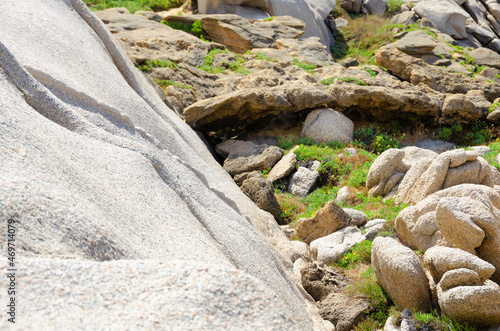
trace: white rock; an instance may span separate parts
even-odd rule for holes
[[[357,227],[350,226],[324,237],[315,240],[311,242],[310,246],[312,254],[315,255],[317,260],[324,263],[335,262],[352,247],[357,243],[359,243],[365,240],[365,238]]]
[[[319,177],[318,172],[314,170],[310,170],[304,167],[299,167],[299,169],[291,176],[288,188],[288,192],[301,197],[305,197],[310,191]]]

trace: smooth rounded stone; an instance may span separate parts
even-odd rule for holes
[[[465,24],[466,20],[470,17],[461,7],[452,5],[446,0],[423,0],[416,5],[413,9],[420,17],[429,19],[441,32],[451,35],[454,39],[467,39],[467,34]]]
[[[369,14],[376,15],[382,15],[385,11],[387,7],[387,4],[388,0],[365,0],[363,3],[363,7]]]
[[[326,298],[329,294],[343,291],[352,281],[350,278],[339,272],[334,268],[315,262],[313,262],[306,265],[301,271],[301,277],[302,285],[307,292],[317,301],[320,301]]]
[[[338,141],[344,143],[350,143],[353,139],[354,125],[352,121],[340,112],[329,109],[317,109],[308,114],[307,116],[301,132],[301,137],[311,137],[315,142],[326,143],[333,141]]]
[[[246,179],[242,181],[242,183],[240,187],[242,191],[246,195],[260,208],[272,214],[278,224],[283,224],[283,220],[281,216],[282,212],[278,201],[274,193],[274,187],[272,183],[263,176],[260,172],[255,171],[246,175]]]
[[[152,11],[138,11],[134,13],[140,15],[144,16],[150,20],[154,20],[155,21],[160,22],[164,19],[160,15]]]
[[[423,149],[427,149],[433,151],[437,153],[442,153],[456,148],[455,144],[450,142],[439,140],[424,139],[419,141],[415,143],[415,146]]]
[[[484,47],[480,47],[469,52],[469,55],[473,57],[475,60],[477,65],[481,66],[484,65],[498,69],[500,69],[500,55],[494,51],[490,49]]]
[[[319,308],[320,308],[319,312],[323,318],[333,323],[336,331],[348,331],[353,330],[354,327],[366,317],[371,309],[371,306],[369,302],[360,298],[355,297],[355,298],[347,296],[343,293],[333,293],[321,301]]]
[[[314,217],[310,218],[299,219],[295,225],[295,229],[297,237],[304,242],[309,243],[318,238],[324,237],[348,226],[352,225],[352,220],[348,214],[344,212],[342,208],[336,204],[334,200],[330,200],[318,211]]]
[[[410,32],[400,39],[394,43],[395,47],[401,51],[407,54],[416,55],[433,54],[433,50],[437,45],[437,41],[431,36],[423,31],[416,30]]]
[[[288,192],[298,196],[303,197],[307,196],[316,182],[319,177],[319,173],[315,170],[311,170],[307,168],[303,167],[299,167],[297,171],[293,173],[289,181],[287,192]]]
[[[337,192],[336,198],[336,201],[341,202],[345,202],[350,200],[356,197],[353,189],[347,186],[343,187]]]
[[[259,295],[269,307],[274,298],[283,303],[275,311],[294,318],[295,322],[276,325],[276,329],[289,328],[315,330],[315,313],[291,278],[290,243],[270,214],[259,209],[237,186],[213,157],[199,136],[166,105],[142,73],[137,70],[106,27],[81,1],[28,0],[24,1],[3,0],[0,15],[1,44],[0,49],[0,98],[2,105],[0,124],[2,170],[0,174],[0,215],[18,220],[18,256],[69,257],[71,262],[57,261],[46,265],[37,257],[33,263],[23,262],[20,275],[26,290],[26,299],[34,310],[19,320],[22,329],[68,329],[68,324],[77,329],[99,329],[107,325],[112,329],[152,329],[169,313],[155,315],[167,306],[180,313],[188,311],[197,297],[202,299],[204,310],[212,299],[220,307],[236,307],[245,297],[250,299],[240,310],[256,321],[266,312],[260,312]],[[167,278],[174,268],[160,265],[182,259],[192,266],[217,264],[221,271],[200,279],[202,292],[192,292],[186,301],[174,286],[184,279],[189,280],[183,273]],[[253,324],[232,311],[216,309],[205,316],[204,311],[179,323],[178,329],[200,329],[194,323],[202,316],[201,329],[217,329],[216,325],[206,326],[215,315],[223,330],[243,327]],[[99,292],[108,263],[77,261],[84,260],[118,260],[121,264],[133,261],[155,261],[112,270],[108,275],[126,279],[127,283],[119,288],[111,287],[121,282],[110,281],[109,293]],[[169,299],[159,308],[154,292],[136,292],[145,285],[150,286]],[[242,290],[233,302],[230,295],[214,300],[219,290],[231,292],[225,285]],[[259,329],[280,320],[279,315],[272,315],[254,328]],[[64,263],[92,263],[89,267],[78,269]],[[101,294],[106,295],[106,307],[94,300]],[[173,315],[163,328],[175,328]],[[67,303],[77,297],[91,299],[85,302]],[[63,322],[75,315],[75,324]],[[33,278],[33,290],[27,286],[32,274]],[[138,15],[133,15],[150,23],[159,24]],[[0,328],[5,330],[6,319],[2,319]],[[74,297],[62,290],[74,290]],[[142,321],[152,324],[141,328]],[[88,316],[95,316],[95,326]],[[170,292],[179,298],[168,297]],[[117,310],[110,308],[116,302]],[[57,296],[64,296],[60,303]]]
[[[416,309],[422,311],[430,311],[431,303],[429,284],[423,268],[419,258],[411,249],[404,246],[396,240],[386,237],[378,237],[373,241],[372,248],[372,266],[378,281],[382,287],[401,311],[406,308],[411,309]]]
[[[369,218],[368,217],[364,212],[357,210],[349,208],[343,208],[344,211],[351,217],[353,224],[357,226],[361,226],[367,222],[368,222]]]
[[[443,313],[447,316],[461,321],[465,321],[480,327],[498,326],[500,323],[500,286],[492,281],[488,280],[481,286],[460,286],[445,290],[438,285],[437,292],[439,305]]]
[[[497,107],[494,111],[488,114],[487,119],[488,121],[496,123],[497,122],[500,120],[500,107]]]
[[[348,252],[351,247],[365,240],[365,238],[359,229],[354,226],[350,226],[323,237],[315,240],[310,243],[311,252],[319,262],[325,263],[336,262],[344,254]]]
[[[374,230],[379,231],[383,230],[385,223],[386,225],[386,220],[384,219],[375,219],[368,221],[365,225],[365,230],[368,231]]]
[[[182,330],[195,329],[199,330],[256,329],[268,328],[275,330],[294,329],[299,328],[292,316],[286,313],[286,305],[261,281],[246,272],[237,269],[225,263],[207,264],[194,261],[123,260],[101,262],[70,259],[24,258],[17,275],[22,280],[23,298],[30,304],[25,310],[31,318],[16,318],[16,327],[23,329],[101,329],[105,326],[110,329],[120,330],[131,329],[161,329]],[[0,321],[0,328],[8,330],[10,322],[5,318]],[[1,261],[2,269],[8,268],[6,264]]]
[[[445,272],[438,285],[443,291],[459,286],[481,286],[484,281],[482,281],[477,273],[473,270],[465,268],[458,268]]]
[[[279,161],[283,154],[283,150],[275,146],[259,145],[252,143],[254,142],[235,140],[229,140],[217,145],[217,152],[222,155],[227,155],[223,167],[232,176],[239,174],[256,170],[263,170],[271,167]]]
[[[480,278],[481,282],[483,282],[491,277],[495,271],[495,267],[489,263],[474,255],[460,249],[440,246],[436,246],[427,250],[424,255],[424,262],[426,267],[434,279],[437,284],[446,272],[452,270],[462,268],[470,269],[477,273]]]
[[[337,29],[340,29],[347,26],[348,25],[348,21],[344,18],[340,17],[335,19],[335,24]]]
[[[491,148],[487,146],[473,146],[472,145],[471,150],[475,151],[478,155],[482,156],[490,152],[491,150]]]
[[[297,161],[297,157],[294,151],[298,146],[295,146],[279,161],[273,167],[269,173],[267,179],[272,182],[282,179],[288,176],[295,168]]]

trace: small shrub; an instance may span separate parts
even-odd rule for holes
[[[293,58],[293,64],[294,64],[298,66],[308,72],[313,72],[311,71],[317,68],[317,66],[316,65],[304,63],[302,62],[297,58]]]
[[[265,18],[264,17],[263,21],[271,21],[277,16],[270,16]]]
[[[406,2],[402,0],[388,0],[387,5],[387,12],[391,14],[395,14],[397,12],[401,10],[401,6]]]
[[[360,263],[371,263],[372,240],[366,240],[354,246],[337,261],[335,265],[340,268],[347,269],[352,268],[355,264]]]
[[[210,41],[207,39],[208,35],[203,28],[201,21],[197,20],[195,20],[192,24],[181,22],[175,22],[161,21],[161,23],[166,25],[169,26],[174,29],[183,31],[188,33],[204,41]]]
[[[437,313],[436,311],[432,311],[431,313],[415,312],[413,316],[416,322],[417,330],[422,328],[438,330],[468,331],[474,331],[478,329],[464,322],[459,322],[441,313]]]
[[[493,112],[496,108],[500,107],[500,103],[498,102],[494,103],[492,103],[488,110],[489,113]]]
[[[375,78],[378,74],[378,73],[369,68],[365,67],[367,68],[364,68],[365,71],[369,73],[372,78]]]
[[[180,7],[184,2],[183,0],[83,0],[86,5],[93,11],[102,10],[115,7],[124,7],[128,9],[131,13],[135,13],[137,11],[162,11],[167,9],[172,8]]]
[[[345,82],[353,82],[357,85],[364,86],[368,86],[368,84],[361,80],[355,79],[357,78],[345,77],[332,77],[318,82],[323,85],[328,85],[326,86],[333,84],[336,79],[338,79]]]
[[[151,72],[154,67],[165,67],[173,69],[177,69],[179,67],[177,63],[167,60],[156,59],[156,60],[149,61],[149,60],[145,61],[143,64],[137,64],[136,67],[140,70],[144,72]]]
[[[291,222],[296,220],[297,215],[305,211],[306,207],[301,199],[289,193],[281,193],[276,196],[280,206],[282,212],[281,216],[286,222]]]

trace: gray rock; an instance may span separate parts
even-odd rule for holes
[[[408,11],[403,11],[403,12],[396,15],[391,19],[391,23],[396,24],[404,24],[406,25],[415,23],[417,19],[416,13],[410,10]]]
[[[361,11],[362,4],[362,0],[341,0],[341,7],[349,13],[352,14],[359,14]]]
[[[311,252],[319,262],[326,263],[335,262],[342,257],[342,255],[348,252],[351,247],[358,243],[360,243],[365,240],[365,238],[357,227],[353,226],[349,226],[324,237],[318,238],[310,243]]]
[[[352,121],[340,112],[330,109],[317,109],[308,114],[302,129],[301,134],[302,137],[310,137],[317,142],[328,143],[328,142],[337,141],[344,143],[350,143],[353,139],[354,125]]]
[[[465,22],[469,15],[459,6],[447,0],[423,0],[414,7],[414,10],[420,17],[429,19],[441,32],[448,34],[457,39],[467,39],[467,34],[465,26]]]
[[[232,140],[228,140],[216,146],[220,155],[227,155],[223,168],[232,176],[246,172],[257,170],[262,170],[270,168],[280,160],[283,154],[283,150],[275,146],[257,145],[248,141]]]
[[[27,329],[101,329],[105,326],[111,329],[167,329],[176,330],[199,329],[221,330],[234,329],[259,329],[263,327],[275,330],[294,329],[298,327],[291,316],[286,314],[286,305],[260,280],[225,263],[207,264],[191,261],[124,260],[103,262],[76,260],[31,258],[23,260],[23,265],[16,276],[22,279],[23,297],[31,303],[25,311],[29,312],[30,318],[16,318],[16,327]],[[9,323],[5,317],[0,322],[2,329],[9,328]],[[56,309],[58,314],[50,314],[47,310],[48,301],[51,309]],[[5,271],[7,265],[2,261],[0,263]],[[2,279],[2,285],[7,284]]]
[[[491,150],[491,148],[487,146],[474,146],[470,148],[472,150],[478,154],[478,155],[482,156],[490,152]]]
[[[369,302],[360,298],[352,298],[342,293],[333,293],[321,302],[319,311],[323,318],[333,323],[336,331],[350,331],[370,313],[371,307]]]
[[[395,47],[401,51],[407,54],[415,55],[432,54],[434,49],[437,45],[437,41],[431,36],[423,31],[417,30],[410,32],[405,36],[394,43]]]
[[[343,291],[352,281],[352,280],[335,269],[324,265],[314,262],[306,265],[301,271],[301,280],[304,288],[316,301],[320,301],[326,298],[329,294]]]
[[[411,249],[404,246],[394,239],[386,237],[378,237],[373,241],[372,250],[372,266],[378,281],[400,310],[406,308],[424,311],[430,310],[431,304],[429,285],[420,260],[416,254]]]
[[[364,9],[370,14],[375,15],[382,15],[385,11],[387,7],[387,0],[364,0],[363,5]]]
[[[330,55],[326,46],[320,42],[319,38],[315,37],[310,37],[308,38],[304,38],[300,40],[292,39],[288,39],[282,38],[277,41],[277,46],[279,50],[283,50],[289,53],[292,57],[297,58],[302,62],[315,65],[321,67],[325,65],[325,63],[332,63],[333,58]]]
[[[340,29],[347,26],[348,25],[348,21],[344,18],[340,17],[335,19],[335,24],[337,29]]]
[[[11,218],[18,221],[18,254],[26,259],[19,270],[32,311],[29,318],[20,318],[24,329],[86,327],[118,329],[156,328],[155,321],[165,322],[165,328],[186,330],[191,328],[222,329],[245,327],[260,319],[265,326],[276,321],[276,328],[295,328],[293,324],[273,313],[264,318],[259,296],[271,311],[293,317],[298,329],[312,330],[316,328],[304,296],[292,279],[290,259],[285,255],[293,252],[291,245],[270,214],[260,210],[239,189],[214,159],[198,136],[172,111],[168,109],[145,78],[132,64],[108,30],[81,1],[28,0],[23,2],[4,0],[0,13],[0,28],[2,35],[0,46],[0,98],[2,102],[0,121],[2,171],[0,175],[0,213],[3,220]],[[177,289],[194,289],[182,283],[192,271],[189,267],[172,278],[174,260],[183,260],[191,266],[218,264],[220,270],[192,279],[202,291],[191,291],[187,302]],[[211,302],[233,308],[239,302],[241,310],[208,311]],[[229,291],[227,285],[234,290],[236,302],[227,296],[215,298],[218,290]],[[160,306],[172,308],[173,316],[161,310]],[[284,304],[270,308],[275,297]],[[128,260],[104,264],[93,261]],[[200,313],[198,317],[188,314],[191,308]],[[5,329],[6,319],[2,319],[0,328]],[[198,294],[201,300],[198,306],[194,304]],[[89,322],[89,312],[97,318]],[[136,292],[145,286],[149,289],[144,292]],[[74,261],[61,261],[62,256]]]
[[[346,68],[352,67],[356,67],[359,65],[359,61],[355,58],[351,57],[349,57],[337,62]]]
[[[489,29],[484,28],[482,27],[478,24],[471,24],[466,26],[466,29],[467,33],[472,34],[478,40],[483,44],[487,44],[495,38],[496,38],[496,35]]]
[[[496,52],[487,48],[482,47],[473,50],[469,52],[469,55],[473,57],[476,61],[476,64],[480,66],[485,65],[498,69],[500,69],[500,55]]]
[[[442,153],[456,148],[455,144],[450,142],[439,140],[435,140],[425,139],[419,141],[415,143],[415,146],[423,149],[427,149],[437,153]]]
[[[368,222],[369,219],[365,213],[361,211],[349,208],[343,208],[343,209],[352,219],[353,224],[357,226],[361,226],[367,222]]]
[[[368,231],[366,232],[374,230],[379,231],[383,230],[385,223],[386,225],[386,220],[384,219],[373,219],[375,220],[368,221],[365,226],[365,230]]]
[[[440,123],[445,123],[449,124],[454,123],[458,120],[471,123],[487,116],[490,103],[486,98],[483,91],[475,90],[471,90],[464,95],[458,94],[446,96],[442,108],[442,114],[440,119]]]
[[[308,169],[304,167],[299,167],[299,169],[291,176],[288,187],[288,192],[301,197],[305,197],[310,191],[316,182],[319,177],[318,171]]]
[[[294,151],[297,147],[297,146],[289,151],[278,163],[276,163],[269,173],[267,179],[272,182],[279,180],[288,176],[295,168],[297,161],[297,157]]]
[[[353,189],[349,187],[345,186],[344,185],[337,193],[336,200],[339,202],[345,202],[353,199],[355,196]]]
[[[260,172],[254,171],[254,172],[247,174],[240,187],[243,192],[253,201],[254,201],[259,208],[271,213],[279,224],[283,224],[283,220],[281,216],[281,212],[280,206],[274,193],[274,187],[271,182],[264,177]]]

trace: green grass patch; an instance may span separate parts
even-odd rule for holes
[[[365,82],[361,80],[355,78],[349,77],[332,77],[318,82],[323,85],[328,85],[326,86],[333,84],[336,79],[338,79],[345,82],[353,82],[357,85],[363,86],[367,86],[369,85]]]
[[[293,58],[293,65],[294,63],[297,67],[298,66],[306,71],[311,73],[312,71],[313,70],[317,68],[317,65],[310,64],[302,62],[297,58]]]
[[[491,150],[487,154],[483,155],[483,159],[484,157],[489,163],[491,165],[495,167],[499,170],[500,170],[500,164],[497,160],[497,157],[500,153],[500,142],[497,141],[490,144],[488,146]]]
[[[367,264],[371,263],[372,241],[370,240],[366,240],[362,242],[357,244],[356,244],[335,263],[336,267],[344,269],[349,269],[353,267],[359,263],[367,263]]]
[[[176,8],[181,6],[185,1],[183,0],[132,0],[128,1],[124,0],[83,0],[86,5],[93,11],[104,10],[109,8],[120,7],[124,7],[128,9],[131,13],[135,13],[137,11],[161,11],[166,10],[170,8]]]
[[[154,67],[163,67],[170,68],[175,70],[175,69],[179,68],[179,65],[173,61],[167,60],[155,59],[157,60],[148,60],[143,63],[135,65],[140,70],[144,72],[151,72]]]
[[[406,2],[402,0],[388,0],[387,4],[387,8],[386,11],[390,14],[394,14],[399,11],[401,10],[401,6]]]
[[[163,20],[161,23],[170,27],[174,29],[183,31],[188,33],[204,41],[208,42],[210,41],[207,33],[206,32],[203,28],[201,21],[197,20],[195,20],[192,24],[188,23],[180,22],[170,22]]]
[[[223,53],[232,54],[235,58],[237,60],[227,64],[227,69],[231,70],[231,71],[245,75],[245,76],[251,73],[251,71],[247,69],[242,65],[245,63],[245,59],[242,55],[231,52],[227,50],[215,49],[209,52],[206,56],[202,65],[197,68],[213,74],[221,74],[225,72],[226,68],[225,66],[215,67],[213,66],[215,54]]]
[[[271,21],[277,16],[270,16],[265,18],[264,17],[263,21]]]
[[[465,331],[476,331],[477,328],[467,323],[463,322],[459,322],[441,313],[437,313],[435,310],[430,313],[417,312],[412,313],[417,325],[417,330],[423,328],[425,324],[429,330],[431,327],[435,330],[442,330]]]
[[[364,70],[369,73],[372,78],[374,78],[379,74],[373,70],[369,68],[365,67]]]
[[[190,85],[186,85],[181,83],[175,82],[171,80],[162,80],[154,78],[155,82],[157,82],[160,86],[164,88],[172,85],[180,88],[187,89],[191,89],[194,88]]]
[[[498,102],[494,103],[492,103],[488,110],[489,113],[493,112],[496,108],[500,107],[500,103]]]

